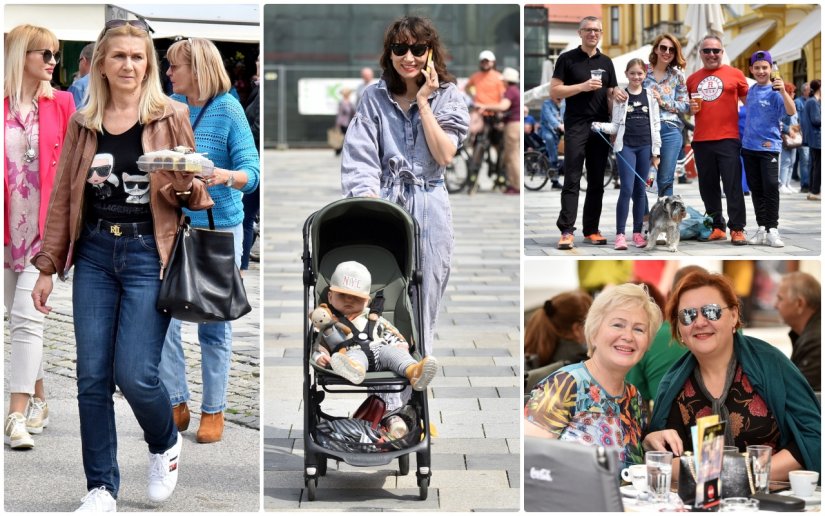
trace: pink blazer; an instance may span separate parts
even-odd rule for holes
[[[43,97],[39,98],[39,173],[41,189],[41,194],[38,225],[41,238],[42,238],[57,167],[69,118],[75,111],[74,99],[70,93],[55,90],[53,100]],[[10,241],[9,214],[10,195],[8,181],[8,172],[4,161],[4,245],[8,245]],[[7,96],[4,100],[4,123],[9,114],[9,100]],[[4,142],[4,157],[6,151]]]

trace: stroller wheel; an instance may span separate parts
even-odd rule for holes
[[[422,501],[427,499],[428,494],[429,478],[419,478],[418,484],[419,488],[419,497]]]
[[[308,501],[315,501],[316,497],[317,477],[311,478],[307,477],[305,483],[307,490],[307,497]]]
[[[403,455],[398,458],[399,475],[404,476],[409,473],[410,463],[410,455]]]

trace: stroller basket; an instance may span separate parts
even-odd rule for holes
[[[313,432],[313,438],[319,445],[332,451],[351,453],[380,453],[401,450],[411,447],[421,441],[421,420],[416,410],[415,420],[401,410],[398,414],[410,430],[402,437],[391,441],[385,437],[382,442],[354,442],[337,432],[329,425],[323,424],[327,422],[347,419],[333,417],[323,413],[319,413],[319,420]],[[373,430],[369,439],[379,436],[379,431]],[[369,423],[365,423],[364,427],[369,427]],[[360,423],[362,420],[353,420]]]

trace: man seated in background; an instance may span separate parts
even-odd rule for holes
[[[808,273],[800,272],[792,272],[783,277],[778,290],[775,306],[784,322],[792,328],[789,334],[792,344],[792,353],[790,359],[799,369],[816,392],[821,391],[821,330],[821,311],[820,306],[821,286],[818,280]]]

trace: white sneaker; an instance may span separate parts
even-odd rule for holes
[[[178,466],[182,443],[181,435],[178,432],[176,443],[164,453],[158,454],[149,453],[148,484],[148,496],[151,502],[162,502],[169,498],[173,492],[176,486],[178,475]]]
[[[760,226],[754,236],[748,241],[750,245],[764,245],[766,242],[766,230],[764,226]]]
[[[46,402],[37,397],[30,397],[26,413],[26,429],[31,434],[40,434],[49,423],[49,410]]]
[[[18,412],[13,412],[7,417],[4,432],[4,443],[14,449],[29,449],[34,447],[34,442],[26,428],[26,419],[24,415]]]
[[[767,238],[767,244],[772,247],[779,248],[784,247],[784,242],[780,238],[777,228],[772,228],[768,230],[766,240]]]
[[[82,499],[82,505],[74,512],[116,512],[116,501],[106,489],[105,487],[101,486],[90,491]]]

